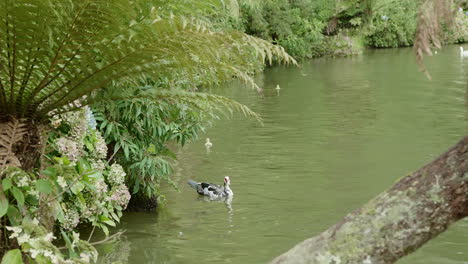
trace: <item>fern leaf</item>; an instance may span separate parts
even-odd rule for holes
[[[294,60],[280,47],[236,31],[221,32],[208,22],[191,15],[193,9],[187,8],[178,14],[171,12],[172,4],[183,9],[183,4],[174,1],[166,6],[165,1],[156,1],[159,5],[157,9],[147,5],[147,1],[112,0],[59,1],[16,0],[0,2],[0,36],[0,65],[4,66],[0,74],[0,115],[9,115],[43,120],[54,111],[66,111],[73,108],[72,104],[114,82],[137,82],[145,76],[151,76],[154,80],[167,79],[168,87],[187,88],[183,86],[218,84],[235,76],[258,89],[249,75],[252,71],[252,64],[271,63],[278,62],[288,64],[295,64]],[[207,10],[222,3],[216,1],[193,1]],[[230,6],[235,7],[239,4],[232,0]],[[7,54],[16,54],[14,59]]]
[[[26,128],[26,124],[17,119],[13,119],[9,122],[5,123],[0,123],[0,169],[4,168],[6,165],[17,166],[21,166],[19,159],[15,156],[14,149],[13,150],[14,145],[22,141],[24,136],[27,132]]]

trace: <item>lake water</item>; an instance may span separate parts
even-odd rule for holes
[[[248,264],[266,263],[304,239],[318,234],[373,197],[391,186],[398,178],[411,172],[434,159],[468,133],[468,58],[460,60],[458,46],[451,46],[439,51],[438,55],[428,58],[425,62],[434,80],[430,81],[417,69],[411,49],[371,50],[359,56],[344,58],[322,58],[303,63],[301,67],[273,67],[257,77],[257,83],[265,90],[261,94],[236,82],[210,90],[245,103],[263,117],[264,125],[237,115],[215,122],[199,140],[181,149],[173,177],[180,187],[179,192],[166,187],[167,204],[156,213],[126,213],[118,230],[126,230],[120,242],[98,247],[103,255],[100,262],[174,264],[197,263],[211,264],[218,263]],[[468,221],[462,220],[447,231],[398,263],[409,264],[443,264],[468,263]],[[220,183],[226,175],[230,176],[235,196],[230,207],[221,202],[207,202],[202,199],[185,183],[189,179]],[[209,154],[204,147],[204,137],[209,137],[214,144]],[[279,93],[274,89],[278,83],[281,88]]]

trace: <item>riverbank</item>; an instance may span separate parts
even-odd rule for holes
[[[312,2],[304,1],[291,1],[275,0],[255,5],[241,4],[239,9],[240,19],[231,19],[230,26],[284,47],[286,51],[297,59],[303,59],[314,58],[328,55],[335,56],[347,56],[362,52],[364,48],[391,48],[412,46],[414,42],[418,12],[421,2],[408,0],[398,1],[383,0],[379,1],[358,1],[350,0],[338,2],[321,0]],[[457,12],[453,12],[452,19],[446,23],[452,26],[442,25],[442,37],[445,44],[463,43],[468,41],[468,6],[459,6]]]

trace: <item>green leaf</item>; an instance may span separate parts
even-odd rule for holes
[[[97,191],[96,187],[94,185],[87,182],[83,182],[84,185],[89,189],[93,191]]]
[[[2,260],[1,264],[23,264],[22,255],[20,250],[18,249],[14,249],[7,252],[2,259]]]
[[[115,222],[111,220],[106,220],[108,221],[104,221],[102,222],[108,225],[115,227],[116,226]]]
[[[25,199],[24,195],[21,190],[14,186],[13,186],[11,190],[12,193],[14,197],[18,203],[18,204],[21,208],[24,204]]]
[[[91,167],[89,164],[85,159],[81,158],[80,159],[77,164],[79,174],[82,174],[89,173],[91,170],[92,172]]]
[[[82,208],[84,209],[86,206],[86,201],[82,193],[78,193],[77,196]]]
[[[110,220],[107,216],[103,215],[99,215],[99,221],[103,222],[109,220]]]
[[[88,150],[93,151],[94,151],[94,147],[92,143],[90,142],[88,141],[90,140],[85,139],[84,142]]]
[[[61,223],[63,223],[65,221],[64,214],[63,210],[59,202],[56,201],[52,208],[55,210],[55,216],[57,220]]]
[[[84,188],[85,187],[83,183],[79,182],[76,182],[71,188],[72,192],[75,194],[76,194],[82,191]]]
[[[128,160],[129,158],[129,150],[127,145],[125,145],[127,144],[123,145],[124,154],[126,159]]]
[[[35,197],[31,195],[26,195],[25,202],[29,204],[29,205],[38,206],[39,204],[39,200]]]
[[[37,191],[38,191],[45,194],[49,194],[51,193],[53,189],[52,185],[49,180],[43,179],[41,179],[37,181],[36,184]]]
[[[8,209],[8,204],[9,206],[8,200],[3,193],[0,193],[0,218],[4,216],[7,213]]]
[[[12,184],[12,182],[10,178],[6,178],[2,180],[2,182],[3,190],[6,191],[11,188]]]
[[[56,169],[52,167],[49,167],[51,168],[47,168],[46,170],[41,171],[41,173],[49,177],[54,177],[55,179],[56,173]]]
[[[61,229],[61,233],[64,240],[67,248],[69,252],[70,257],[77,256],[77,255],[74,249],[71,241],[68,235],[62,230]]]
[[[117,152],[120,148],[120,143],[121,142],[117,141],[114,148],[114,154],[113,152],[114,156],[116,152],[117,154]]]
[[[14,206],[10,204],[8,207],[7,215],[11,225],[15,225],[14,226],[22,224],[21,223],[21,216],[19,210]]]
[[[62,159],[63,164],[68,166],[68,164],[69,166],[71,162],[70,161],[68,158],[69,157],[63,156]]]
[[[115,212],[110,212],[110,213],[112,217],[115,221],[120,222],[120,219]]]
[[[87,179],[85,180],[89,181],[89,178],[99,179],[103,178],[103,177],[101,172],[96,170],[93,170],[83,175],[84,180],[86,177]]]
[[[106,216],[102,215],[100,215],[99,218],[100,222],[101,222],[114,227],[116,226],[115,222],[114,222]]]
[[[109,236],[109,231],[107,227],[107,226],[100,224],[99,223],[99,227],[102,229],[106,236]]]

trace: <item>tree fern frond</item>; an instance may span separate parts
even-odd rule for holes
[[[224,107],[230,111],[236,111],[242,113],[244,116],[253,118],[261,123],[262,121],[259,115],[251,110],[250,108],[233,100],[226,97],[212,94],[196,92],[190,92],[179,90],[180,91],[168,90],[159,90],[154,92],[155,98],[159,100],[167,100],[176,103],[181,102],[189,104],[197,108],[202,110],[206,110],[210,111],[212,109],[220,110]]]
[[[14,166],[18,167],[22,165],[19,160],[15,155],[14,149],[14,145],[22,141],[27,132],[26,124],[20,120],[16,119],[12,119],[10,122],[0,123],[0,170],[8,166]]]
[[[89,98],[84,104],[92,104],[94,105],[112,101],[143,99],[151,99],[156,101],[154,102],[168,102],[172,104],[188,105],[192,108],[209,114],[215,111],[220,111],[227,110],[231,113],[236,112],[242,113],[245,117],[253,118],[262,124],[262,118],[248,107],[240,103],[226,97],[218,95],[199,92],[190,92],[179,89],[159,89],[151,88],[144,91],[132,94],[128,93],[122,94],[115,94],[110,91],[104,95],[101,95],[93,98]]]
[[[258,89],[250,76],[262,63],[272,63],[276,61],[287,64],[297,63],[280,47],[236,31],[222,32],[217,30],[207,21],[185,15],[175,14],[169,11],[181,6],[173,2],[139,0],[135,1],[119,0],[45,0],[41,1],[29,0],[0,0],[0,35],[4,36],[0,40],[0,115],[4,116],[8,115],[38,119],[43,119],[54,109],[61,111],[68,109],[71,103],[118,80],[136,80],[145,76],[151,76],[154,80],[165,79],[168,87],[192,88],[199,85],[213,85],[234,77],[238,78]],[[212,0],[205,8],[216,7],[221,2]]]

